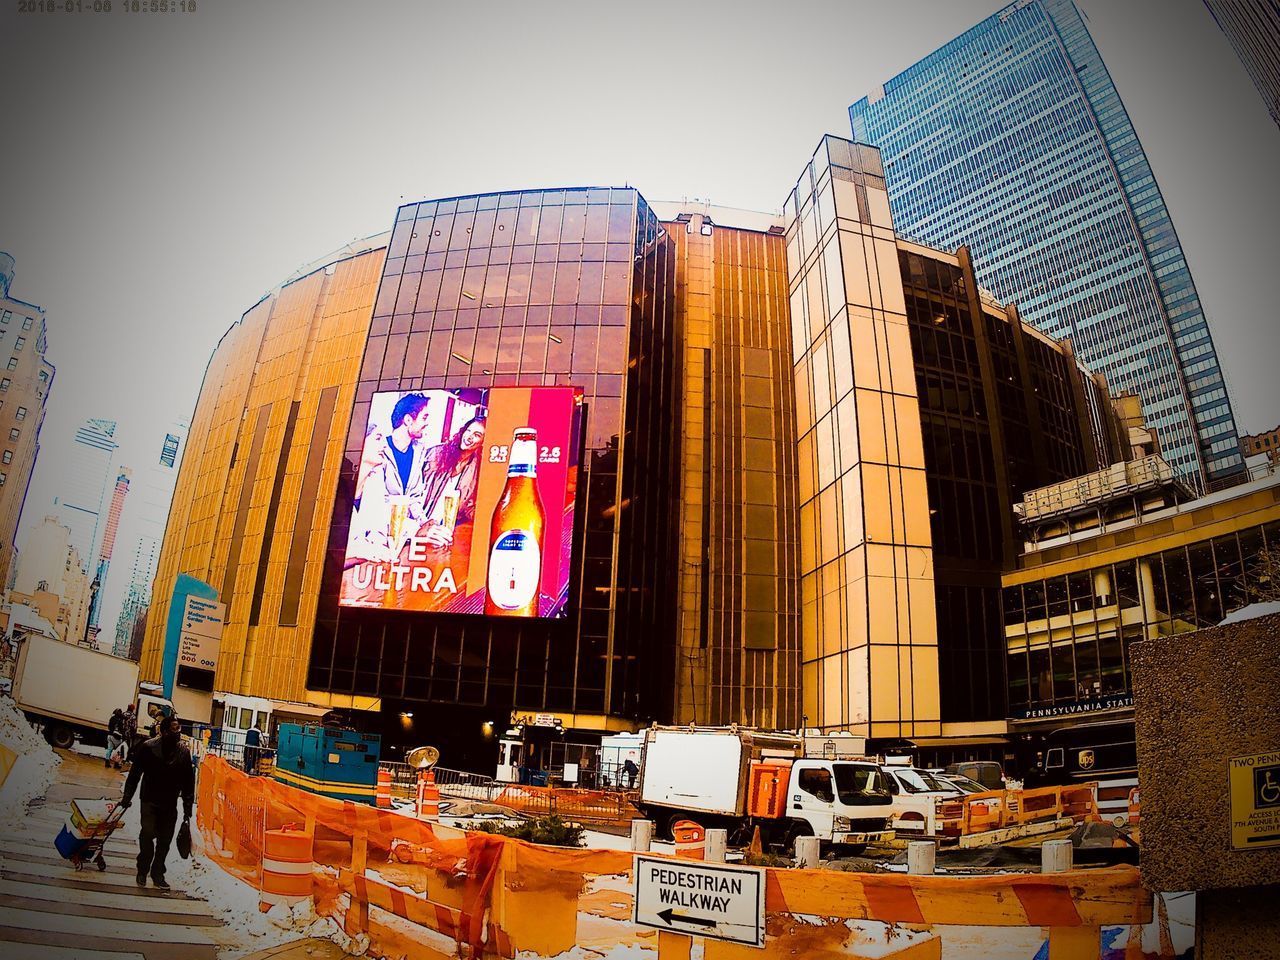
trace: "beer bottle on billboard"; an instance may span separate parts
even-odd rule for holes
[[[542,563],[545,514],[537,489],[537,430],[523,426],[514,431],[509,457],[506,485],[496,505],[491,522],[485,613],[491,615],[537,617]]]

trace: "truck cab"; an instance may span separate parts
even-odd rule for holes
[[[786,817],[797,823],[792,835],[808,835],[828,839],[833,845],[860,848],[873,839],[888,839],[885,824],[892,798],[888,791],[886,777],[875,763],[824,759],[798,759],[792,765]]]

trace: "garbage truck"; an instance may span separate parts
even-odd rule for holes
[[[113,710],[134,702],[137,706],[140,732],[149,724],[148,709],[152,704],[166,705],[170,704],[153,685],[139,686],[139,664],[133,661],[109,655],[92,648],[33,633],[22,639],[17,660],[11,694],[16,705],[30,721],[40,725],[48,742],[55,747],[70,749],[78,738],[89,744],[105,745],[108,725]]]
[[[705,828],[727,828],[731,844],[747,844],[758,826],[764,844],[789,849],[798,837],[817,836],[822,848],[849,854],[861,853],[869,843],[892,839],[889,823],[891,798],[877,762],[838,756],[807,756],[804,737],[790,733],[752,730],[738,727],[654,726],[644,732],[638,807],[664,837],[672,837],[674,823],[688,818]]]

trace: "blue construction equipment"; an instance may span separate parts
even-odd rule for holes
[[[376,734],[364,734],[352,729],[328,725],[281,723],[278,728],[275,765],[271,776],[281,782],[325,797],[374,804],[381,738]]]

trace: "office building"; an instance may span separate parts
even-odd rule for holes
[[[969,249],[935,250],[896,236],[877,149],[826,136],[785,206],[793,342],[800,526],[801,625],[806,725],[850,730],[878,739],[906,739],[937,752],[999,737],[1005,728],[1004,643],[1000,612],[1001,575],[1019,556],[1012,509],[1024,490],[1128,459],[1144,434],[1133,401],[1110,396],[1104,379],[1081,367],[1068,342],[1057,342],[1023,322],[1016,307],[1003,305],[978,285]]]
[[[119,599],[120,610],[116,623],[113,651],[117,656],[126,656],[132,644],[133,628],[151,602],[152,584],[156,573],[161,543],[178,474],[178,465],[189,428],[187,421],[177,421],[168,427],[150,465],[139,471],[131,493],[129,509],[122,522],[120,537],[129,561],[127,581],[115,580],[104,586],[109,592],[103,608],[109,616],[122,586],[125,595]]]
[[[91,644],[97,645],[104,587],[107,581],[119,527],[120,519],[130,487],[130,480],[132,472],[129,468],[121,467],[118,471],[107,510],[94,571],[93,583],[97,585],[91,606],[88,628],[88,639]]]
[[[40,447],[40,434],[55,370],[45,357],[47,346],[45,314],[41,308],[16,298],[11,291],[16,271],[14,257],[0,251],[0,356],[7,355],[7,369],[0,374],[0,431],[4,431],[0,455],[0,584],[8,584],[13,573],[16,539],[20,517],[27,497],[29,482]]]
[[[85,574],[85,563],[71,541],[71,532],[57,517],[46,516],[40,524],[32,527],[27,533],[17,562],[10,597],[31,599],[48,595],[57,598],[57,612],[52,617],[61,639],[69,642],[87,644],[87,624],[93,597],[90,578]]]
[[[969,246],[979,281],[1002,301],[1016,303],[1023,319],[1054,338],[1069,338],[1082,362],[1106,377],[1113,390],[1137,393],[1167,462],[1202,488],[1239,481],[1244,473],[1233,414],[1205,314],[1168,211],[1136,133],[1078,9],[1071,0],[1017,0],[898,75],[849,108],[854,138],[881,147],[895,224],[901,233],[942,249]]]
[[[1280,3],[1275,0],[1205,0],[1205,5],[1224,34],[1256,87],[1273,121],[1280,125]]]
[[[1199,498],[1159,457],[1148,457],[1027,493],[1020,507],[1022,548],[1017,564],[1002,578],[1011,732],[1028,734],[1073,722],[1132,719],[1131,646],[1134,642],[1212,627],[1251,604],[1280,601],[1276,558],[1280,553],[1280,476],[1271,475]]]
[[[59,489],[54,499],[54,510],[70,532],[71,545],[85,564],[92,563],[109,508],[108,479],[118,445],[115,439],[117,424],[113,419],[87,419],[76,431],[71,450],[70,466],[60,480]],[[92,580],[95,570],[86,567],[86,571]]]
[[[896,236],[877,149],[826,137],[779,218],[688,203],[649,206],[634,189],[595,188],[474,195],[401,207],[392,231],[309,266],[249,310],[219,343],[205,375],[165,534],[142,654],[143,676],[157,676],[174,582],[181,571],[213,585],[228,608],[214,693],[267,697],[300,715],[339,707],[401,749],[429,734],[462,767],[486,771],[493,762],[495,725],[511,724],[528,741],[531,763],[558,769],[570,746],[656,721],[845,729],[887,742],[907,738],[942,753],[1005,743],[1006,689],[1000,577],[1020,553],[1012,511],[1024,490],[1125,461],[1151,442],[1136,397],[1113,395],[1064,342],[1036,330],[978,285],[969,248],[941,251]],[[507,464],[514,420],[499,415],[501,391],[565,390],[582,389],[580,439],[539,455],[550,477],[568,455],[561,592],[534,592],[540,616],[510,617],[491,609],[454,551],[476,557],[472,535],[496,512],[497,478],[453,528],[445,608],[409,589],[413,546],[454,507],[388,518],[387,531],[415,516],[409,547],[378,560],[365,505],[371,470],[392,477],[394,404],[428,398],[420,442],[438,453],[481,422],[485,463]],[[468,586],[455,604],[453,574]]]
[[[1241,437],[1241,452],[1247,458],[1263,455],[1269,462],[1274,463],[1280,460],[1280,425],[1270,430],[1256,434],[1245,435]]]

